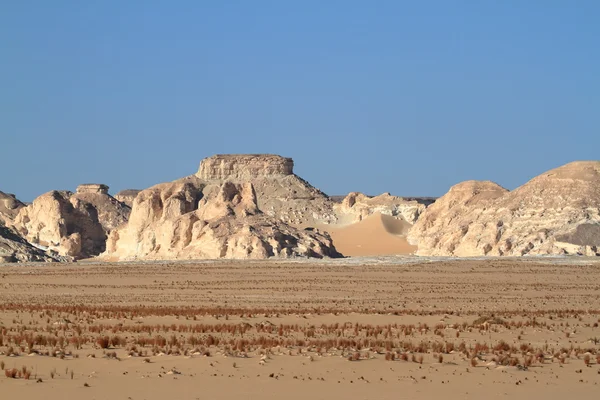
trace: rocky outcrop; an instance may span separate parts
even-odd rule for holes
[[[113,259],[202,259],[227,258],[244,259],[278,257],[332,257],[339,256],[328,235],[317,231],[305,231],[291,226],[262,212],[258,207],[257,195],[252,182],[236,183],[228,181],[218,183],[205,181],[197,176],[191,176],[169,183],[160,184],[139,193],[134,202],[130,219],[127,225],[112,232],[109,237],[105,257]]]
[[[241,180],[245,181],[257,178],[287,176],[293,174],[293,159],[287,158],[276,155],[264,154],[260,154],[234,155],[228,154],[226,155],[217,155],[203,159],[196,175],[201,179],[205,181]]]
[[[18,235],[12,230],[0,224],[0,263],[25,262],[40,262],[67,261],[58,257],[53,257],[42,250],[35,247]]]
[[[458,184],[426,210],[411,229],[408,236],[410,242],[418,245],[418,255],[463,256],[501,255],[578,254],[596,255],[600,246],[594,233],[600,221],[600,161],[571,163],[547,172],[531,180],[524,185],[510,192],[494,183],[470,181]]]
[[[25,204],[20,201],[12,194],[7,194],[0,191],[0,224],[10,225],[18,213],[21,208],[25,207]]]
[[[141,190],[130,189],[126,189],[121,191],[114,195],[114,198],[130,207],[131,208],[134,200]]]
[[[100,254],[105,248],[107,235],[114,229],[127,221],[131,209],[108,194],[108,187],[104,185],[88,184],[78,187],[76,193],[65,191],[52,191],[38,197],[29,205],[20,209],[12,224],[18,233],[28,241],[43,248],[55,251],[61,255],[76,258],[84,258]]]
[[[345,197],[340,203],[334,205],[334,210],[340,221],[345,224],[355,223],[361,221],[371,215],[378,213],[384,215],[392,216],[409,223],[414,224],[421,213],[425,210],[426,206],[415,200],[407,200],[401,197],[393,196],[388,193],[373,197],[367,196],[358,192],[352,192]]]
[[[108,192],[109,188],[107,185],[103,184],[82,184],[78,186],[76,190],[78,194],[84,193],[101,194],[108,195]]]
[[[202,160],[196,177],[206,184],[205,192],[218,191],[221,184],[226,181],[240,183],[251,182],[255,191],[257,206],[262,212],[271,217],[295,226],[310,226],[337,222],[337,217],[333,210],[333,204],[327,196],[304,180],[293,173],[293,159],[274,155],[217,155]]]

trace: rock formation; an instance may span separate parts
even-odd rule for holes
[[[0,224],[10,225],[18,213],[21,208],[25,207],[25,204],[20,201],[12,194],[7,194],[0,191]]]
[[[293,175],[293,159],[287,158],[276,155],[264,154],[257,154],[239,155],[223,154],[206,158],[202,160],[197,175],[202,181],[218,181],[229,180],[246,181],[258,178],[271,178],[288,176]]]
[[[571,163],[547,172],[531,180],[524,185],[510,192],[494,183],[470,181],[461,183],[451,188],[449,192],[427,208],[409,232],[408,238],[411,243],[418,244],[418,255],[460,256],[505,255],[515,256],[547,254],[577,254],[600,255],[600,238],[594,233],[599,231],[600,217],[600,161]]]
[[[27,262],[40,261],[44,262],[61,261],[66,261],[58,257],[53,257],[42,250],[37,248],[30,244],[24,239],[18,235],[12,230],[4,225],[0,224],[0,263],[17,262]]]
[[[128,224],[112,232],[109,237],[105,257],[115,259],[224,258],[254,258],[308,256],[315,257],[338,256],[329,234],[314,228],[335,224],[356,222],[374,213],[380,212],[412,223],[424,209],[424,205],[386,194],[372,198],[359,194],[351,194],[343,204],[338,205],[327,196],[293,173],[293,159],[273,155],[217,155],[202,160],[196,174],[168,183],[163,183],[137,193],[132,205],[132,212]]]
[[[160,184],[140,192],[134,201],[129,224],[110,233],[105,257],[120,259],[233,258],[239,259],[277,257],[339,257],[327,233],[300,230],[262,212],[259,207],[253,181],[245,182],[220,181],[213,179],[206,181],[197,176],[190,176],[173,182]],[[242,176],[238,169],[233,168],[235,178]]]
[[[312,226],[322,223],[328,224],[337,222],[337,217],[333,210],[333,204],[326,195],[293,173],[293,159],[274,155],[217,155],[202,160],[196,176],[205,183],[207,192],[218,189],[221,184],[226,181],[238,183],[251,182],[255,191],[258,208],[267,215],[291,225],[302,226]]]
[[[393,196],[388,193],[385,193],[374,197],[370,197],[358,192],[352,192],[345,197],[340,204],[335,204],[334,209],[340,221],[346,224],[359,222],[371,215],[378,213],[395,217],[411,224],[415,223],[421,213],[425,210],[426,206],[415,200],[407,200],[401,197]]]
[[[18,233],[29,242],[54,251],[61,255],[76,258],[83,258],[97,255],[104,251],[107,236],[109,232],[127,221],[131,209],[110,196],[106,185],[92,184],[78,186],[76,193],[65,191],[52,191],[38,197],[29,205],[20,209],[12,224]]]
[[[133,204],[135,197],[139,194],[140,190],[131,189],[127,189],[121,191],[114,195],[114,198],[130,207],[131,208]]]

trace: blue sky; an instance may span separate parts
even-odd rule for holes
[[[80,182],[108,183],[113,193],[124,188],[143,188],[194,173],[201,159],[216,153],[275,153],[295,158],[297,173],[327,193],[342,194],[352,191],[431,196],[443,195],[452,184],[469,179],[489,179],[511,189],[546,170],[574,160],[600,158],[600,1],[535,0],[479,1],[227,1],[29,1],[4,1],[0,5],[0,121],[1,143],[0,189],[28,201],[52,188],[73,190]]]

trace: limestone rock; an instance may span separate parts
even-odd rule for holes
[[[0,191],[0,224],[10,225],[18,213],[21,208],[25,207],[25,204],[20,201],[12,194],[7,194]]]
[[[425,210],[426,206],[415,200],[407,200],[401,197],[393,196],[388,193],[373,197],[367,196],[358,192],[352,192],[343,199],[340,204],[335,204],[334,209],[340,220],[347,224],[361,221],[371,215],[379,213],[379,214],[392,216],[409,223],[414,224],[421,213]]]
[[[101,194],[108,195],[108,192],[109,188],[107,185],[103,184],[81,184],[76,189],[78,194],[85,193]]]
[[[57,257],[53,257],[42,250],[35,247],[30,244],[11,229],[0,224],[0,263],[15,262],[29,262],[40,261],[44,262],[61,261],[66,261]]]
[[[222,182],[206,181],[196,176],[190,176],[173,182],[160,184],[140,192],[134,201],[129,224],[110,233],[105,257],[121,259],[172,259],[233,258],[240,259],[278,257],[310,257],[339,256],[328,235],[317,231],[306,231],[298,229],[265,214],[258,207],[257,196],[252,182],[236,183],[229,181]]]
[[[335,223],[338,219],[333,210],[333,203],[325,194],[293,173],[293,159],[274,155],[216,155],[202,160],[196,176],[206,184],[207,191],[218,190],[221,184],[226,181],[238,183],[251,182],[255,191],[258,208],[267,215],[292,225],[301,226]]]
[[[114,195],[114,198],[130,207],[131,208],[133,204],[135,197],[139,194],[140,190],[132,189],[127,189],[121,191]]]
[[[130,212],[130,208],[116,200],[108,194],[108,187],[104,185],[88,185],[79,186],[76,193],[65,191],[51,191],[36,198],[33,203],[21,209],[15,219],[13,225],[17,232],[29,242],[54,251],[61,255],[82,258],[93,256],[99,254],[105,250],[106,237],[112,230],[126,222]]]
[[[410,242],[419,246],[417,254],[422,255],[458,256],[566,254],[597,254],[600,247],[600,239],[596,234],[600,221],[600,161],[582,161],[568,164],[542,174],[511,192],[493,183],[469,181],[457,185],[425,211],[411,229],[408,236]]]
[[[197,175],[201,179],[207,181],[215,180],[219,181],[226,180],[246,180],[263,177],[287,176],[293,174],[293,159],[287,158],[276,155],[264,154],[249,154],[247,155],[217,155],[203,159],[201,162]]]

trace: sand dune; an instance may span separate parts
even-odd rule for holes
[[[409,223],[387,215],[376,213],[357,223],[342,227],[329,226],[322,228],[329,232],[338,251],[347,256],[385,255],[396,254],[411,254],[418,248],[409,244],[405,237],[411,225]]]

